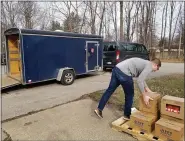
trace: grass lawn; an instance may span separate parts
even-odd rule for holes
[[[161,78],[155,78],[147,80],[146,82],[151,90],[155,92],[158,92],[162,97],[165,95],[169,95],[184,98],[184,74],[172,74],[174,75],[159,77]],[[109,104],[113,106],[115,106],[120,110],[122,110],[122,107],[124,103],[124,93],[121,86],[119,86],[109,100],[108,103]],[[135,89],[135,93],[133,107],[136,107],[138,110],[138,100],[140,93],[136,83],[134,82]],[[96,101],[99,101],[104,91],[103,89],[102,91],[98,91],[90,94],[89,95],[90,98]]]

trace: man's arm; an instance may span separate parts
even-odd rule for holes
[[[145,92],[152,92],[149,88],[145,81],[144,82]]]
[[[152,68],[151,65],[147,65],[141,73],[138,78],[137,81],[138,86],[142,94],[146,93],[145,92],[145,87],[147,86],[148,87],[146,84],[145,80],[148,75],[152,72]]]
[[[147,86],[145,80],[148,75],[152,72],[152,67],[149,65],[147,65],[144,69],[139,76],[137,80],[138,86],[142,94],[143,98],[144,101],[146,105],[149,105],[149,100],[154,100],[148,96],[147,93],[146,91],[145,93],[145,87]]]

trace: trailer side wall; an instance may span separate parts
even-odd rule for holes
[[[30,79],[32,83],[33,82],[38,82],[52,79],[56,79],[58,72],[60,68],[69,67],[74,68],[75,72],[78,76],[78,74],[86,73],[86,68],[85,64],[86,60],[86,50],[85,52],[86,41],[96,41],[101,42],[101,39],[90,39],[82,38],[62,37],[49,36],[29,35],[25,35],[27,34],[23,35],[23,51],[24,57],[23,64],[24,62],[25,75],[26,83],[28,83]],[[102,49],[100,45],[99,50],[99,66],[101,66],[102,56]]]

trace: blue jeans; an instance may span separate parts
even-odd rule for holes
[[[123,107],[125,117],[126,116],[130,118],[132,105],[133,104],[134,90],[134,85],[132,76],[129,76],[123,73],[119,68],[115,67],[114,67],[112,71],[112,74],[110,83],[108,88],[102,96],[98,106],[98,109],[101,111],[103,111],[104,108],[111,95],[113,94],[117,87],[121,84],[125,94],[125,105]]]

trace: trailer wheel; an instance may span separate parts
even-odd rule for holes
[[[74,82],[75,78],[75,76],[74,71],[70,70],[65,70],[62,75],[61,80],[61,84],[66,85],[70,85]]]

